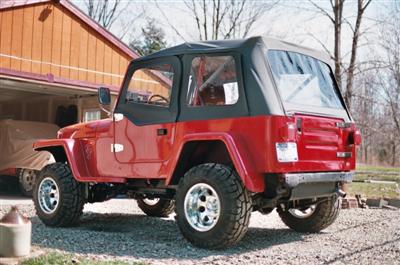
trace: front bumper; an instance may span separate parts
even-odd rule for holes
[[[351,183],[355,172],[316,172],[314,173],[287,173],[283,175],[286,184],[291,188],[298,186],[299,184],[316,183],[342,182]]]

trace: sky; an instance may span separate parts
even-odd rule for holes
[[[249,36],[254,36],[258,35],[274,37],[299,44],[318,49],[323,50],[322,43],[330,50],[333,51],[333,25],[327,18],[320,14],[308,10],[315,10],[309,2],[305,1],[297,1],[281,0],[278,7],[264,14],[255,24]],[[196,40],[198,35],[195,22],[185,7],[183,1],[175,0],[158,0],[157,3],[164,13],[161,13],[153,1],[135,0],[130,0],[128,8],[122,12],[119,18],[110,30],[117,36],[121,35],[121,23],[129,23],[130,19],[144,10],[146,17],[154,18],[159,26],[164,30],[168,45],[172,46],[183,42]],[[363,23],[363,29],[368,31],[368,38],[361,38],[360,57],[369,55],[371,49],[378,40],[380,26],[377,25],[377,20],[381,20],[385,18],[389,9],[394,5],[400,3],[400,0],[374,0],[368,8]],[[131,24],[130,32],[123,37],[123,41],[127,43],[133,39],[140,37],[141,29],[145,23],[145,18],[134,20]],[[343,37],[342,41],[343,49],[343,54],[349,53],[351,45],[351,31],[349,27],[345,25],[343,29]],[[354,12],[357,2],[354,0],[347,0],[345,7],[344,14],[351,22],[355,19]],[[317,4],[328,9],[330,5],[329,0],[315,0]],[[84,10],[85,9],[83,0],[72,0],[76,5]],[[171,28],[171,24],[182,33],[184,38],[177,35],[175,31]],[[368,49],[362,48],[368,43]],[[123,6],[129,0],[124,0]],[[165,22],[167,17],[169,22]],[[258,0],[259,3],[264,1]]]

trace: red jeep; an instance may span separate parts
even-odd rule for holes
[[[333,223],[339,212],[339,197],[346,195],[342,190],[343,183],[351,182],[355,165],[355,150],[361,139],[343,100],[329,65],[329,56],[317,51],[273,39],[255,37],[243,40],[215,41],[182,44],[133,61],[129,66],[112,114],[112,118],[65,127],[59,131],[57,139],[36,142],[33,149],[51,151],[57,162],[46,167],[41,171],[34,189],[34,201],[39,218],[48,226],[67,226],[76,223],[81,215],[84,204],[106,200],[120,194],[125,194],[137,199],[139,207],[149,216],[165,217],[175,209],[177,223],[184,237],[197,246],[207,248],[223,248],[237,243],[246,233],[252,210],[267,214],[276,208],[283,222],[294,230],[304,232],[318,232]],[[110,91],[106,88],[99,88],[99,100],[103,107],[110,104]]]

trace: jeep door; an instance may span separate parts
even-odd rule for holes
[[[164,178],[165,176],[162,169],[164,162],[168,161],[170,157],[175,135],[175,123],[178,111],[178,104],[177,100],[178,96],[179,80],[181,68],[179,59],[176,57],[169,57],[165,58],[134,62],[129,66],[127,74],[125,78],[122,90],[114,112],[114,145],[111,147],[119,164],[129,164],[126,177],[143,178]]]

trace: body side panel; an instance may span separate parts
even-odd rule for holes
[[[286,130],[287,123],[295,123],[296,117],[278,116],[256,116],[227,119],[180,122],[176,123],[176,127],[174,139],[174,144],[170,146],[171,155],[154,160],[129,161],[129,163],[120,163],[116,158],[110,147],[113,142],[114,129],[111,120],[96,132],[96,138],[46,140],[35,143],[35,150],[44,150],[56,146],[63,146],[75,178],[80,181],[111,182],[124,182],[128,179],[166,179],[166,184],[170,183],[184,146],[187,142],[196,141],[218,140],[224,143],[234,165],[245,185],[251,192],[259,192],[264,190],[264,173],[348,171],[355,169],[354,157],[355,153],[355,145],[349,145],[345,146],[338,141],[338,146],[334,149],[329,145],[323,145],[333,137],[323,133],[306,137],[297,132],[288,138]],[[299,161],[284,163],[278,162],[274,143],[287,141],[298,142]],[[333,122],[322,117],[314,117],[311,121],[319,126]],[[351,158],[341,158],[336,156],[337,151],[353,152]],[[318,148],[306,148],[305,141],[316,143]],[[340,135],[346,138],[347,132],[343,131]],[[153,150],[154,155],[157,150]]]

